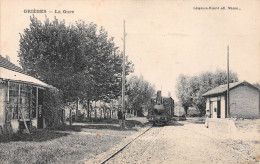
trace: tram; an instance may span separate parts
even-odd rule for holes
[[[149,121],[155,125],[165,125],[170,121],[174,114],[174,100],[170,97],[162,97],[162,95],[161,91],[157,91],[157,96],[152,98],[151,99],[151,100],[148,107],[148,113],[147,117]]]

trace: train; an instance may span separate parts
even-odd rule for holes
[[[148,121],[154,124],[155,125],[165,125],[170,122],[174,115],[174,100],[170,97],[162,97],[162,93],[161,91],[157,91],[157,93],[156,97],[152,97],[150,102],[148,106],[148,113],[147,117]]]

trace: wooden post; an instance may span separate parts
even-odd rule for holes
[[[24,110],[22,110],[18,105],[18,108],[22,116],[23,121],[26,129],[29,135],[31,135],[29,129],[25,120],[24,114]],[[18,103],[21,107],[20,102],[21,104],[20,99],[21,93],[20,95],[21,87],[20,89],[21,85],[19,83],[18,86],[19,89],[18,94]]]
[[[123,38],[124,36],[123,41],[123,66],[122,81],[122,110],[123,114],[122,123],[122,128],[125,129],[125,118],[124,120],[125,116],[125,40],[126,36],[125,29],[125,21],[124,19],[123,24],[124,31]]]
[[[10,85],[8,80],[7,83],[7,100],[5,101],[9,102],[9,89]]]
[[[230,115],[230,98],[229,95],[230,97],[229,92],[229,45],[227,48],[227,116],[229,119]]]
[[[5,117],[6,115],[7,110],[6,112],[7,108],[7,107],[9,103],[9,90],[10,84],[8,80],[7,83],[7,92],[6,101],[4,109],[3,118],[5,124],[5,120],[8,118]]]
[[[32,102],[32,98],[33,90],[31,85],[30,88],[30,93],[29,106],[30,110],[29,108],[30,112],[30,120],[32,121],[33,116],[32,111],[33,111]]]
[[[9,89],[10,85],[8,80],[7,82],[7,91],[6,102],[5,104],[3,118],[4,118],[3,125],[4,123],[3,128],[3,130],[2,128],[3,133],[10,134],[14,133],[13,132],[11,124],[11,119],[9,123],[9,112],[8,108],[9,100]]]

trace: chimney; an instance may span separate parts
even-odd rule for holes
[[[162,95],[160,90],[158,91],[157,92],[157,103],[161,104],[162,102]]]

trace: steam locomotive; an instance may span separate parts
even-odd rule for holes
[[[174,114],[174,100],[170,97],[162,97],[162,95],[161,91],[157,91],[157,96],[152,98],[151,99],[151,100],[148,107],[148,113],[147,117],[149,121],[155,125],[165,125],[170,121]]]

